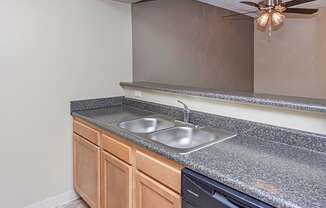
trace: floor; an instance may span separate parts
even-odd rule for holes
[[[89,207],[83,200],[79,199],[74,201],[73,201],[65,205],[58,207],[56,208],[89,208]]]

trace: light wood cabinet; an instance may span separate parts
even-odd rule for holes
[[[181,169],[184,167],[177,163],[129,142],[125,140],[102,130],[79,119],[74,119],[74,185],[75,189],[91,208],[151,208],[155,207],[162,208],[180,208],[181,204],[180,188],[181,186]]]
[[[99,208],[100,204],[100,188],[99,190],[100,184],[100,148],[83,138],[76,134],[74,134],[73,144],[74,150],[74,185],[75,189],[88,204],[92,208]]]
[[[169,189],[163,185],[155,181],[149,177],[137,171],[136,176],[136,208],[151,208],[155,207],[164,208],[180,208],[181,206],[181,196]]]
[[[102,164],[101,168],[102,168],[101,180],[102,190],[101,188],[102,194],[102,208],[132,208],[132,167],[114,156],[102,150]]]

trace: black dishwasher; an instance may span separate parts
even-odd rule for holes
[[[233,189],[215,181],[191,170],[185,168],[182,172],[182,208],[274,208],[269,205],[247,195]]]

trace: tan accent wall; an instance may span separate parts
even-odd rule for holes
[[[226,90],[253,91],[254,43],[254,21],[248,17],[244,20],[236,21],[223,20],[221,16],[230,14],[230,11],[192,0],[156,0],[133,5],[132,9],[133,25],[133,73],[135,81],[148,81],[162,83],[183,85],[217,89]]]
[[[326,7],[320,10],[319,14],[312,18],[289,18],[281,29],[273,33],[272,41],[268,43],[266,34],[255,30],[255,92],[307,97],[322,98],[326,98],[326,11]]]

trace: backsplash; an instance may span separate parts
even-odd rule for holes
[[[104,98],[96,99],[92,99],[75,101],[71,101],[70,104],[70,113],[78,111],[95,109],[104,108],[115,106],[120,106],[125,98],[122,96],[119,97]]]

